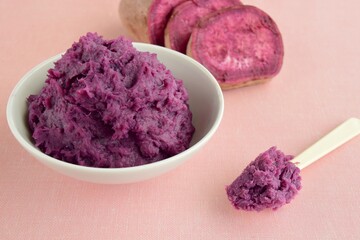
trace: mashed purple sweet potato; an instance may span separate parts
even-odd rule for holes
[[[291,201],[301,188],[301,184],[300,169],[296,167],[294,163],[290,162],[293,157],[294,156],[286,155],[272,146],[270,149],[261,154],[252,162],[248,165],[240,176],[230,185],[226,189],[229,200],[236,209],[251,210],[259,211],[268,208],[276,209]]]
[[[192,115],[188,105],[188,94],[181,80],[176,79],[172,74],[163,64],[159,62],[155,54],[136,51],[131,42],[121,37],[114,40],[106,40],[94,33],[89,33],[71,46],[48,73],[48,77],[43,88],[39,94],[28,96],[28,107],[29,111],[28,120],[36,146],[45,153],[60,160],[79,165],[96,167],[113,168],[136,166],[158,161],[179,153],[188,148],[194,131],[192,123]]]

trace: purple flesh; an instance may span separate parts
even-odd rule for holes
[[[284,51],[281,33],[275,23],[268,14],[253,6],[245,5],[238,5],[238,6],[221,10],[202,20],[193,30],[191,40],[188,47],[194,59],[203,64],[215,77],[221,84],[237,84],[249,81],[272,78],[280,71],[283,60]]]
[[[84,166],[112,168],[137,166],[161,160],[181,152],[188,148],[194,131],[192,123],[192,114],[189,109],[187,92],[181,80],[176,79],[166,67],[158,61],[155,54],[139,52],[133,47],[131,42],[121,37],[114,40],[105,40],[96,34],[89,33],[77,42],[55,63],[55,67],[48,71],[48,77],[42,91],[37,95],[32,95],[28,98],[29,110],[28,120],[33,139],[37,147],[46,154],[63,161]]]
[[[187,45],[194,27],[198,22],[201,19],[205,16],[220,9],[237,5],[241,3],[237,0],[213,0],[209,1],[187,1],[181,4],[174,9],[174,12],[168,23],[168,30],[170,41],[170,47],[175,50],[181,52],[185,54],[187,49]]]
[[[286,155],[272,146],[270,149],[261,154],[247,166],[240,176],[230,185],[226,187],[228,198],[233,206],[237,209],[260,211],[269,208],[274,209],[274,210],[290,202],[295,196],[301,188],[301,184],[300,169],[291,162],[289,161],[294,158],[290,155]]]
[[[148,14],[148,23],[147,21],[148,28],[148,32],[150,43],[162,46],[164,46],[164,34],[167,23],[171,16],[173,9],[180,4],[187,0],[170,0],[172,1],[164,0],[153,0],[150,6]]]

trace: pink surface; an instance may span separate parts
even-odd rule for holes
[[[291,204],[276,211],[251,212],[235,211],[227,200],[224,187],[237,177],[244,167],[261,152],[274,145],[286,153],[296,155],[344,120],[352,116],[360,117],[360,81],[358,72],[360,68],[360,28],[359,1],[310,0],[304,1],[242,1],[246,4],[253,4],[269,13],[277,23],[283,34],[285,49],[284,65],[280,74],[269,83],[225,92],[225,111],[223,121],[218,131],[206,147],[189,161],[174,171],[150,181],[127,185],[99,185],[82,182],[60,175],[40,164],[22,149],[11,134],[7,126],[5,113],[8,96],[19,79],[31,68],[47,58],[65,50],[80,36],[89,31],[96,31],[110,39],[124,33],[117,11],[118,1],[46,1],[42,0],[24,1],[1,0],[0,5],[0,83],[1,138],[0,144],[0,239],[236,239],[358,239],[360,235],[359,173],[360,137],[355,138],[348,143],[302,171],[303,188]]]

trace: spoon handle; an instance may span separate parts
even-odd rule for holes
[[[292,161],[298,168],[302,169],[306,167],[317,160],[321,158],[325,155],[351,139],[359,134],[360,134],[360,119],[354,118],[350,118],[338,126],[311,146],[305,150],[300,154],[293,159]]]

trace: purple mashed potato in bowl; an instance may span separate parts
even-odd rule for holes
[[[105,40],[95,34],[88,34],[75,43],[63,54],[59,54],[44,61],[27,72],[15,86],[9,97],[6,112],[9,128],[20,145],[38,161],[57,172],[76,179],[93,183],[114,184],[132,183],[146,180],[159,176],[172,170],[191,158],[197,152],[213,137],[221,122],[224,109],[224,101],[222,91],[213,75],[203,66],[188,56],[164,47],[143,43],[130,42],[123,38],[112,40]]]
[[[301,188],[301,182],[300,169],[292,162],[293,156],[289,155],[286,155],[275,147],[272,147],[261,154],[245,168],[241,175],[234,180],[233,183],[226,187],[227,196],[233,206],[237,209],[260,211],[269,208],[274,209],[274,210],[290,202],[295,196]]]
[[[48,72],[48,77],[40,93],[29,97],[29,124],[36,146],[45,153],[60,160],[79,165],[95,167],[112,168],[137,166],[161,160],[175,155],[188,148],[194,131],[192,123],[192,115],[188,103],[188,94],[181,80],[175,78],[171,72],[158,60],[155,54],[137,51],[133,46],[131,42],[121,37],[114,40],[105,40],[96,34],[89,33],[73,44]]]

